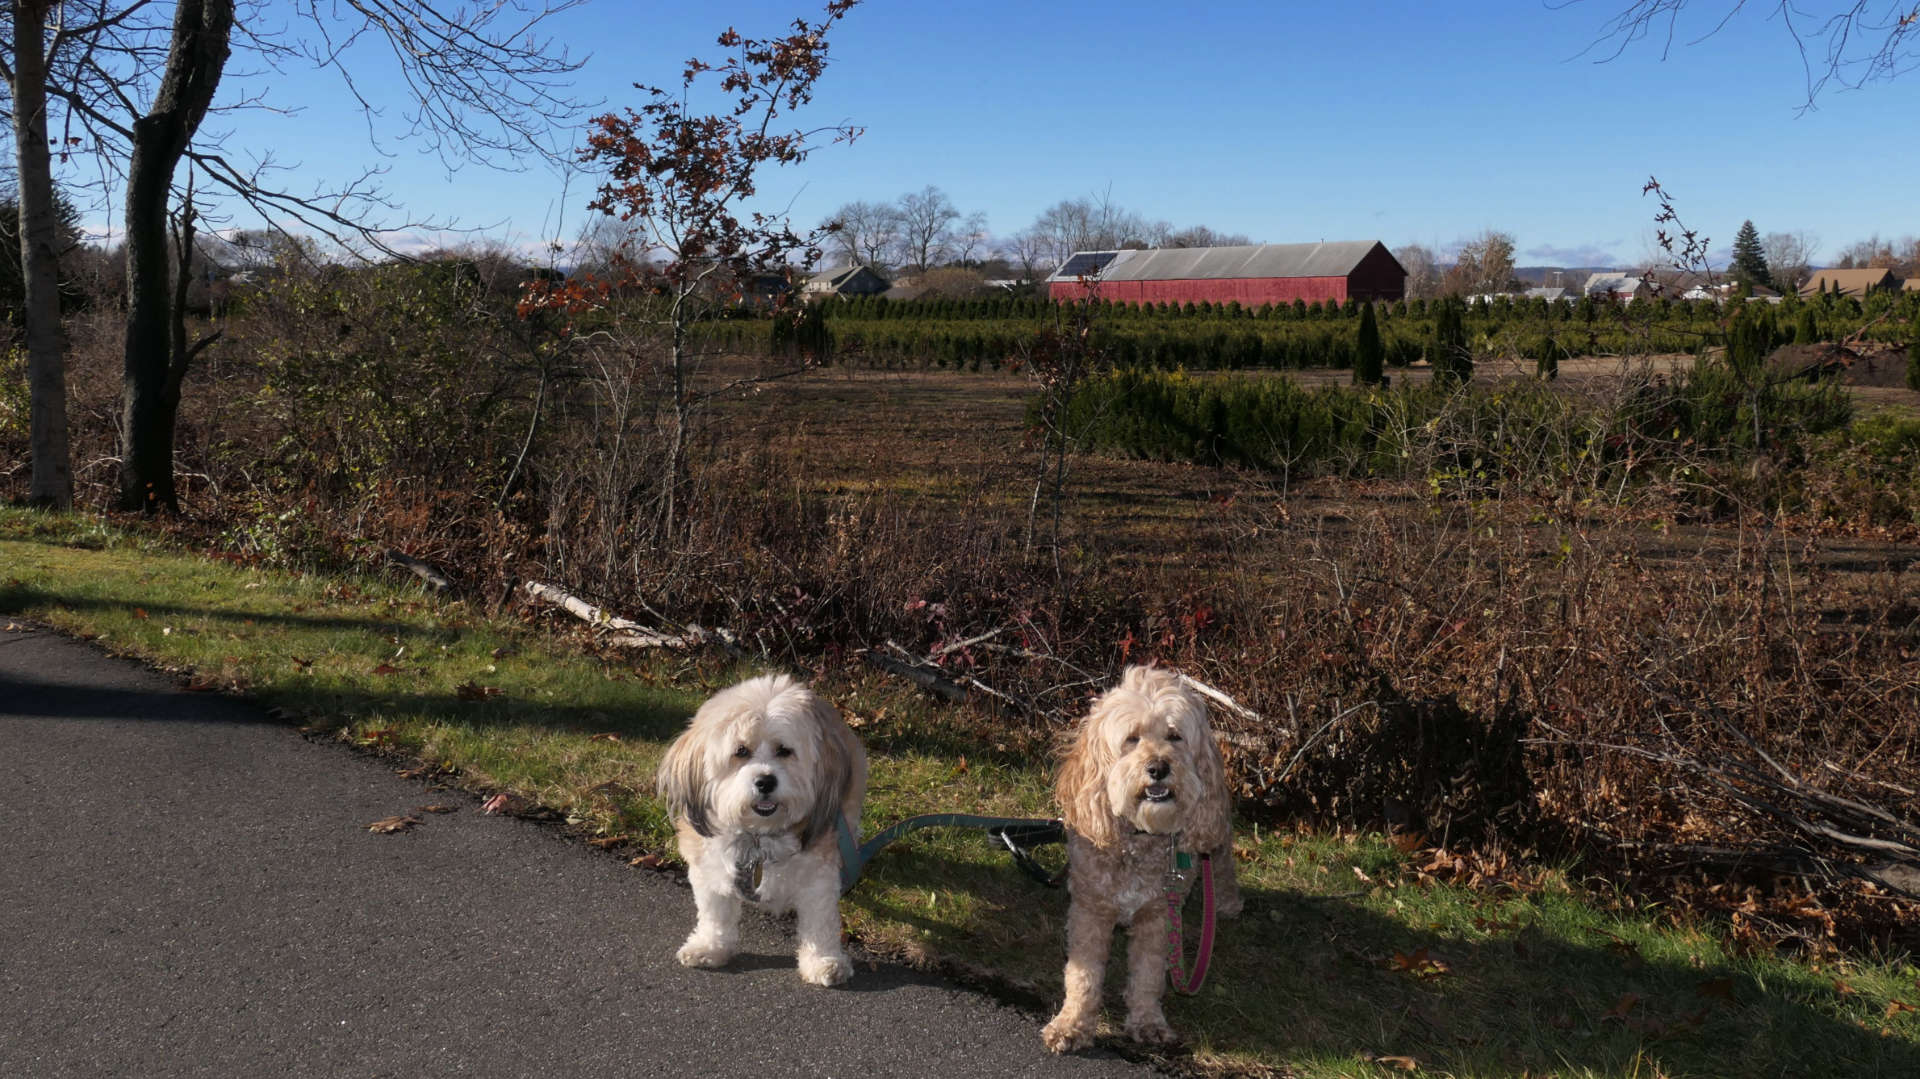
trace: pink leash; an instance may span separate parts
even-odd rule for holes
[[[1170,888],[1167,895],[1170,924],[1169,933],[1169,980],[1174,989],[1185,994],[1196,994],[1203,984],[1208,970],[1214,937],[1215,925],[1214,897],[1210,857],[1204,854],[1199,856],[1203,906],[1203,915],[1198,947],[1191,976],[1187,974],[1185,967],[1181,907],[1184,896],[1179,890]]]

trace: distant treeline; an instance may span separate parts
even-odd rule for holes
[[[1244,307],[1235,302],[1137,305],[1094,301],[1087,317],[1096,347],[1114,367],[1254,370],[1351,367],[1361,304],[1351,301]],[[1051,300],[1010,296],[896,301],[873,297],[831,300],[815,305],[835,355],[845,362],[980,370],[1020,364],[1037,331],[1069,316]],[[1465,304],[1465,326],[1475,354],[1524,358],[1547,366],[1570,355],[1702,353],[1725,346],[1733,322],[1729,308],[1709,300],[1650,299],[1628,304],[1591,300],[1557,301],[1502,298]],[[1748,304],[1773,345],[1840,340],[1865,329],[1868,340],[1903,344],[1920,310],[1920,294],[1884,294],[1859,299],[1831,295],[1805,300],[1791,296],[1778,305]],[[1389,367],[1429,360],[1434,348],[1435,314],[1444,301],[1406,300],[1374,304]],[[728,343],[743,350],[774,347],[772,322],[728,323]]]

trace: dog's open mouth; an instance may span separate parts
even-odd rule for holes
[[[774,801],[769,800],[767,801],[757,802],[752,804],[751,809],[758,815],[764,817],[770,816],[776,812],[778,808],[778,803]]]
[[[1151,802],[1164,802],[1173,800],[1175,794],[1166,784],[1153,784],[1146,787],[1143,793],[1144,800]]]

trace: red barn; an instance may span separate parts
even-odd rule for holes
[[[1050,297],[1057,301],[1085,298],[1090,292],[1109,302],[1148,303],[1238,302],[1243,308],[1300,301],[1402,300],[1407,272],[1382,243],[1364,241],[1199,248],[1078,252],[1048,279]]]

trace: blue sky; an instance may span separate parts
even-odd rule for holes
[[[1630,264],[1648,257],[1656,208],[1640,192],[1650,174],[1671,191],[1686,222],[1724,248],[1746,217],[1764,232],[1804,230],[1817,236],[1821,258],[1873,233],[1891,238],[1920,232],[1912,189],[1920,164],[1914,120],[1920,73],[1853,92],[1830,90],[1804,115],[1805,84],[1796,48],[1766,5],[1752,5],[1711,38],[1690,46],[1734,0],[1695,0],[1665,61],[1657,42],[1645,42],[1606,64],[1584,53],[1625,0],[1585,0],[1552,9],[1536,0],[1496,4],[1372,3],[1300,5],[1222,0],[1210,4],[867,1],[835,33],[832,65],[805,120],[862,124],[864,137],[765,178],[765,202],[810,225],[847,200],[888,200],[933,183],[963,211],[983,211],[995,236],[1012,234],[1061,199],[1104,193],[1121,206],[1180,226],[1201,224],[1271,242],[1369,239],[1443,247],[1491,227],[1514,235],[1521,264]],[[770,35],[818,6],[758,0],[721,4],[597,0],[553,23],[555,38],[589,59],[575,90],[610,107],[640,104],[633,81],[668,82],[728,24],[750,35]],[[511,175],[472,167],[454,175],[400,143],[384,184],[413,214],[449,217],[518,245],[578,232],[594,180],[577,176],[564,196],[557,176],[539,169]],[[341,176],[379,160],[330,78],[293,74],[273,87],[280,100],[307,106],[301,115],[229,118],[231,148],[266,146],[311,176]],[[222,100],[259,84],[229,73]]]

